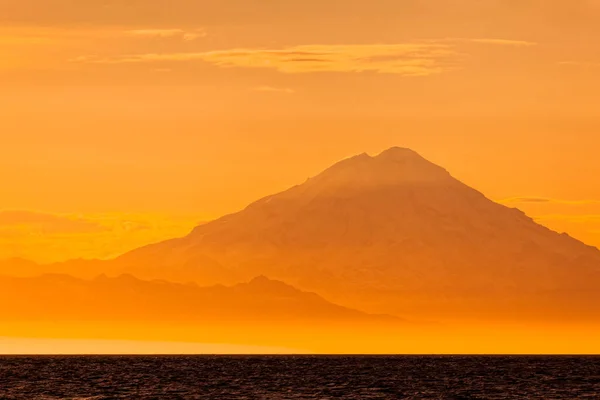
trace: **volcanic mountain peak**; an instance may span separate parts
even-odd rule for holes
[[[329,168],[319,175],[307,182],[312,185],[366,187],[411,184],[440,183],[454,181],[446,170],[430,162],[411,149],[397,147],[393,147],[375,156],[370,156],[365,153],[343,160]]]
[[[416,159],[428,162],[415,151],[409,148],[400,147],[398,146],[394,146],[382,152],[376,157],[383,158],[393,159],[397,160],[412,159]]]

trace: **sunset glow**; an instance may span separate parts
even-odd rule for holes
[[[0,295],[0,353],[447,353],[598,353],[600,297],[594,290],[600,282],[600,59],[600,1],[349,0],[344,2],[325,0],[169,0],[124,1],[0,0]]]

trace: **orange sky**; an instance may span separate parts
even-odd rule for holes
[[[358,0],[340,1],[154,0],[136,1],[0,0],[0,211],[0,258],[18,256],[44,261],[81,257],[108,257],[148,242],[184,234],[199,222],[237,210],[257,198],[298,184],[341,158],[366,151],[373,154],[393,145],[410,147],[493,199],[521,208],[552,228],[567,231],[590,244],[600,245],[600,186],[595,184],[600,173],[599,71],[600,3],[596,0],[487,0]]]

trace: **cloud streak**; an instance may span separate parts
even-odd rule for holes
[[[506,199],[500,201],[501,204],[551,204],[572,205],[576,206],[587,205],[600,205],[600,200],[589,200],[591,199],[583,200],[574,200],[556,199],[541,197],[514,197]]]
[[[438,74],[454,67],[454,60],[458,54],[448,46],[439,44],[397,44],[393,45],[313,45],[299,46],[278,50],[236,50],[211,52],[204,55],[204,60],[215,65],[222,67],[269,68],[284,73],[335,72],[372,72],[410,76],[424,76]]]
[[[81,57],[73,60],[81,62],[111,64],[119,64],[202,61],[223,68],[250,68],[271,69],[282,73],[293,74],[323,72],[335,72],[356,73],[367,72],[408,76],[425,76],[434,75],[459,68],[464,54],[459,49],[460,43],[471,42],[489,45],[514,46],[520,47],[536,45],[531,42],[497,39],[443,39],[437,40],[395,44],[323,45],[301,45],[278,49],[243,48],[202,52],[180,53],[151,53],[128,55],[109,58]],[[146,30],[137,32],[142,35],[154,35],[170,37],[183,34],[182,30]]]
[[[493,45],[501,46],[520,47],[530,47],[538,45],[538,43],[534,42],[519,40],[498,39],[490,38],[448,38],[444,41],[451,42],[474,43],[478,44]]]
[[[292,94],[296,91],[290,88],[281,88],[269,86],[261,86],[253,89],[254,91],[263,92],[277,93]]]
[[[600,215],[593,214],[585,215],[578,215],[556,214],[550,214],[548,215],[543,215],[535,217],[535,220],[539,222],[552,221],[562,221],[574,223],[581,223],[585,224],[596,223],[600,223]]]
[[[283,49],[236,49],[195,53],[181,53],[143,54],[103,59],[88,57],[79,61],[111,64],[165,62],[203,61],[224,68],[232,67],[273,69],[283,73],[342,72],[372,72],[403,75],[404,76],[424,76],[437,74],[456,67],[456,59],[459,54],[448,44],[429,44],[421,43],[419,44],[369,45],[310,45],[296,46]]]
[[[179,38],[185,41],[192,41],[207,36],[207,32],[202,29],[197,29],[189,31],[181,29],[138,29],[136,30],[129,30],[125,32],[128,35],[136,37],[147,38]]]

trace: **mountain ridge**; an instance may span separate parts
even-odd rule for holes
[[[184,284],[158,280],[146,281],[126,273],[112,278],[102,274],[89,281],[62,274],[45,274],[37,277],[25,278],[0,276],[0,298],[4,304],[12,304],[0,311],[0,318],[5,322],[14,318],[21,320],[51,319],[57,321],[75,319],[79,321],[93,320],[160,321],[181,321],[207,324],[220,323],[284,323],[327,324],[358,322],[366,324],[383,322],[396,323],[402,320],[389,316],[368,314],[329,302],[317,294],[299,290],[283,282],[260,276],[249,281],[231,286],[218,285],[202,287],[194,283]],[[104,303],[109,298],[117,307]],[[27,302],[20,301],[25,295]]]

